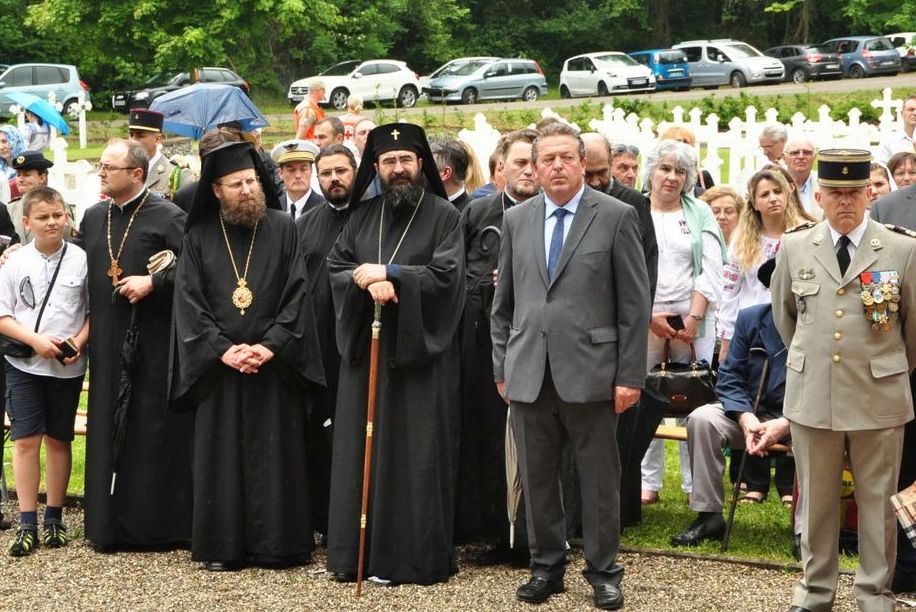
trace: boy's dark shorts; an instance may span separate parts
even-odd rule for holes
[[[69,442],[74,439],[74,424],[82,385],[83,377],[63,378],[36,375],[25,372],[6,362],[6,408],[11,424],[11,439],[15,440],[44,434],[58,440]]]

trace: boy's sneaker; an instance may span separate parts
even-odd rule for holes
[[[37,527],[33,525],[21,525],[18,529],[15,537],[9,548],[9,555],[16,557],[22,557],[31,554],[39,545]]]
[[[69,541],[69,536],[66,528],[60,520],[56,519],[47,519],[44,521],[43,536],[43,543],[50,548],[57,548],[65,546]]]

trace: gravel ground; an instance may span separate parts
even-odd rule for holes
[[[579,573],[584,564],[580,550],[576,551],[566,579],[567,591],[534,608],[516,601],[515,588],[527,579],[527,570],[503,568],[479,568],[463,563],[469,550],[462,549],[459,554],[460,572],[447,583],[430,587],[408,586],[387,587],[366,582],[361,599],[356,599],[353,586],[332,582],[324,572],[324,550],[318,549],[310,566],[289,570],[248,569],[231,573],[209,573],[190,561],[190,552],[101,554],[95,552],[80,536],[61,550],[40,549],[30,557],[16,560],[5,553],[12,536],[11,530],[0,537],[0,608],[19,610],[98,610],[102,609],[159,610],[227,610],[231,609],[286,610],[538,610],[592,610],[591,589]],[[724,610],[761,611],[786,610],[791,604],[791,592],[798,573],[713,561],[630,553],[619,558],[627,570],[623,585],[627,610],[713,611]],[[851,576],[841,576],[836,611],[855,610]],[[82,521],[81,511],[68,509],[64,519],[78,537]]]

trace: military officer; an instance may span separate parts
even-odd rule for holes
[[[162,141],[162,130],[164,118],[162,113],[145,109],[136,108],[129,111],[129,139],[141,143],[150,159],[145,186],[153,193],[170,200],[177,190],[193,180],[190,171],[177,165],[165,157],[159,148]]]
[[[870,159],[868,150],[822,150],[818,156],[818,193],[814,196],[824,212],[824,220],[785,234],[771,286],[775,323],[788,349],[784,415],[789,419],[800,488],[804,491],[801,513],[802,533],[801,546],[803,575],[796,588],[792,610],[831,610],[836,591],[841,475],[846,454],[856,479],[860,565],[855,579],[855,596],[862,611],[893,611],[895,599],[890,589],[896,549],[896,525],[889,498],[896,491],[905,423],[914,417],[908,374],[916,363],[916,238],[910,230],[890,229],[866,217]]]

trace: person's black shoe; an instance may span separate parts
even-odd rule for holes
[[[899,567],[895,572],[891,587],[892,592],[896,594],[905,593],[912,593],[916,592],[916,573],[900,571]]]
[[[794,605],[789,608],[788,612],[811,612],[809,609]]]
[[[240,570],[242,568],[242,564],[237,562],[223,561],[206,561],[204,564],[206,570],[213,572],[231,572]]]
[[[12,521],[4,517],[2,513],[0,513],[0,530],[9,530],[12,526]]]
[[[66,527],[59,519],[45,519],[43,529],[43,544],[50,548],[59,548],[65,546],[70,540]]]
[[[331,579],[337,582],[346,583],[353,583],[357,581],[357,576],[355,573],[337,572],[331,572],[330,575]]]
[[[469,562],[473,565],[481,567],[488,567],[498,565],[508,565],[520,568],[529,567],[530,563],[530,554],[527,548],[515,547],[517,548],[510,548],[504,544],[500,543],[493,546],[469,558]]]
[[[596,607],[603,610],[616,610],[622,607],[624,602],[624,598],[618,586],[610,584],[600,584],[593,587],[594,593],[594,602]]]
[[[534,576],[525,584],[518,588],[516,594],[518,599],[523,602],[537,604],[545,602],[551,595],[565,591],[563,580],[552,580],[542,577]]]
[[[39,545],[37,526],[33,525],[20,525],[17,531],[15,538],[9,547],[9,554],[14,557],[21,557],[30,555]]]
[[[801,534],[794,534],[793,551],[793,556],[796,561],[801,561]]]
[[[670,541],[673,546],[695,546],[706,540],[722,540],[724,536],[726,524],[721,514],[715,513],[708,517],[702,517],[698,516],[684,532],[672,537]]]

